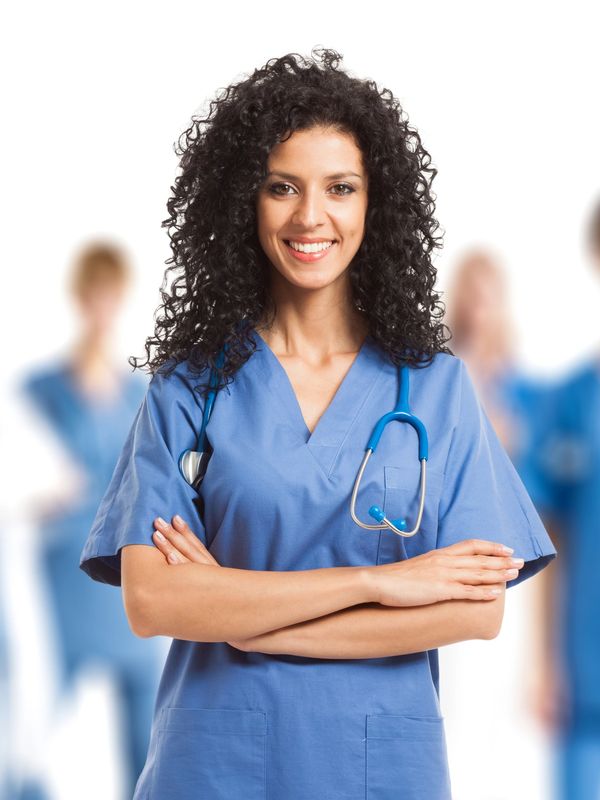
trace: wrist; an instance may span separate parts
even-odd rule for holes
[[[368,567],[364,566],[358,568],[358,575],[359,591],[361,594],[361,599],[359,603],[379,602],[379,594],[376,576],[375,567]]]

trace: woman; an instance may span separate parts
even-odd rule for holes
[[[517,362],[515,333],[509,312],[507,283],[500,261],[492,251],[481,247],[474,247],[464,252],[459,261],[449,288],[447,322],[451,331],[454,351],[466,364],[482,404],[502,444],[518,469],[527,450],[537,421],[540,417],[539,410],[548,390],[543,381],[528,376]]]
[[[545,574],[540,586],[544,602],[541,607],[540,646],[537,651],[535,709],[539,718],[552,736],[554,756],[555,800],[584,800],[600,796],[600,684],[598,680],[598,665],[600,658],[600,584],[597,577],[600,564],[600,538],[599,531],[600,505],[600,355],[597,350],[572,366],[554,382],[526,459],[523,475],[544,520],[564,557]],[[585,250],[594,269],[600,269],[600,198],[593,207],[587,224]]]
[[[223,93],[205,120],[195,119],[185,136],[180,174],[168,205],[175,279],[147,348],[157,345],[153,377],[83,551],[80,565],[93,578],[121,585],[131,626],[140,635],[174,637],[160,685],[147,760],[134,797],[221,798],[396,797],[451,797],[438,688],[437,647],[459,639],[494,636],[501,623],[504,587],[539,571],[556,553],[509,461],[483,416],[462,363],[446,350],[430,255],[436,243],[427,154],[391,93],[341,71],[337,52],[323,49],[311,60],[291,54],[275,59]],[[410,366],[410,404],[428,430],[427,500],[419,531],[409,539],[386,530],[365,531],[349,514],[352,487],[374,425],[397,401],[400,363]],[[355,510],[363,523],[374,524],[366,511],[376,502],[391,519],[414,525],[420,472],[415,433],[408,425],[389,424],[363,476]],[[210,372],[226,344],[226,360],[218,375],[220,387],[206,431],[212,454],[198,494],[178,469],[179,456],[198,442]],[[501,543],[509,544],[523,560],[513,566]],[[468,538],[493,533],[494,541]]]
[[[37,368],[26,377],[23,387],[27,397],[51,427],[81,471],[82,487],[75,498],[40,514],[41,566],[57,641],[61,696],[71,690],[82,670],[92,665],[109,670],[118,697],[123,730],[119,735],[125,743],[124,775],[129,786],[125,794],[130,797],[144,763],[154,700],[164,653],[158,642],[142,642],[132,634],[120,598],[106,587],[91,583],[77,568],[83,542],[108,484],[131,423],[145,393],[147,381],[138,376],[128,375],[115,365],[113,353],[115,325],[130,278],[130,270],[125,254],[116,245],[97,240],[84,245],[75,257],[71,281],[72,294],[81,317],[82,329],[71,352],[54,363]]]
[[[535,626],[535,617],[529,620],[526,606],[535,607],[542,579],[532,588],[538,591],[531,602],[523,592],[505,605],[503,621],[503,637],[492,646],[482,649],[452,648],[444,654],[443,670],[454,690],[445,710],[446,724],[460,744],[459,754],[463,759],[462,769],[454,760],[456,773],[464,775],[464,797],[469,796],[467,786],[472,787],[473,797],[481,798],[481,780],[491,772],[499,754],[521,772],[530,767],[535,748],[528,731],[526,713],[534,696],[538,677],[543,671],[532,669],[531,623]],[[447,293],[447,323],[452,333],[453,350],[466,364],[483,407],[525,485],[529,489],[525,463],[537,430],[544,422],[543,410],[548,400],[548,389],[544,381],[527,374],[519,363],[514,325],[510,313],[508,284],[501,260],[491,248],[476,246],[464,250],[458,259]],[[482,740],[478,729],[482,711],[479,699],[486,692],[490,674],[495,674],[499,662],[503,665],[501,673],[495,676],[497,692],[485,698],[486,714],[494,718],[493,748],[488,737]],[[513,774],[505,773],[496,777],[494,787],[497,796],[511,797]],[[521,783],[521,792],[535,792],[524,777]],[[454,788],[461,793],[457,779]],[[534,771],[530,780],[537,780]],[[552,567],[544,572],[544,579]]]

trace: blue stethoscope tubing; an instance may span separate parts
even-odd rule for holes
[[[428,439],[425,427],[421,420],[411,413],[409,405],[409,367],[402,364],[399,368],[399,389],[396,407],[378,420],[367,444],[364,456],[357,474],[350,501],[350,513],[355,523],[364,529],[371,530],[380,530],[386,528],[403,537],[410,537],[416,534],[420,527],[424,509],[426,485],[426,464],[428,457]],[[370,457],[375,451],[386,425],[393,421],[408,423],[415,429],[418,439],[418,457],[420,464],[419,506],[415,526],[408,532],[406,519],[389,520],[379,506],[374,505],[369,508],[369,515],[376,520],[377,524],[364,523],[355,514],[355,504],[363,474]],[[206,431],[217,392],[218,376],[216,370],[223,366],[227,344],[217,356],[216,367],[211,369],[210,386],[204,407],[202,423],[196,450],[187,449],[182,452],[178,460],[179,470],[184,478],[197,492],[204,477],[210,456]]]
[[[409,402],[409,367],[402,364],[399,368],[399,387],[397,404],[394,410],[384,415],[376,424],[367,445],[353,488],[350,505],[350,513],[355,523],[366,530],[378,530],[386,528],[403,537],[410,537],[416,534],[420,527],[424,508],[426,485],[426,464],[428,457],[428,439],[426,429],[422,421],[410,411]],[[420,464],[420,480],[419,505],[416,522],[414,528],[408,532],[406,519],[389,520],[379,506],[374,505],[369,508],[369,514],[380,524],[370,524],[362,522],[355,513],[355,503],[364,471],[369,460],[376,448],[386,425],[394,420],[410,424],[416,430],[418,441],[418,456]]]
[[[180,472],[184,478],[195,490],[199,491],[200,485],[204,477],[210,456],[206,431],[216,396],[218,380],[217,368],[220,369],[224,363],[227,346],[226,344],[219,354],[216,361],[216,368],[211,369],[210,382],[209,380],[210,391],[208,392],[203,412],[203,417],[196,450],[186,449],[180,455],[178,462]]]

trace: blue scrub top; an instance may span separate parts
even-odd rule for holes
[[[153,676],[156,685],[163,655],[156,642],[143,641],[132,633],[119,595],[98,584],[90,582],[78,568],[82,548],[111,477],[128,432],[145,395],[149,380],[135,374],[122,374],[118,395],[110,400],[86,396],[79,387],[68,359],[59,359],[52,363],[36,368],[23,379],[22,390],[53,430],[83,474],[85,482],[76,499],[69,506],[39,521],[40,565],[55,629],[60,658],[60,678],[63,689],[86,662],[97,660],[144,676],[147,684]]]
[[[556,522],[564,541],[558,587],[557,654],[566,672],[571,712],[575,720],[594,719],[597,725],[600,720],[600,684],[598,666],[600,662],[600,583],[598,576],[600,559],[600,362],[589,361],[579,365],[547,389],[544,401],[539,408],[539,425],[523,465],[522,476],[541,514]]]
[[[155,373],[128,437],[81,556],[81,566],[94,580],[120,584],[120,549],[127,544],[152,544],[153,518],[180,513],[222,566],[260,570],[300,570],[339,566],[373,565],[400,560],[474,536],[508,543],[527,563],[509,587],[535,574],[557,554],[519,478],[480,405],[462,360],[439,353],[429,368],[410,371],[410,401],[413,412],[425,423],[430,438],[426,505],[420,532],[408,540],[388,531],[366,531],[354,523],[349,512],[350,495],[366,444],[378,419],[394,407],[398,393],[398,372],[371,335],[367,337],[334,397],[311,435],[285,369],[260,334],[250,331],[257,348],[217,397],[206,432],[213,451],[201,489],[203,519],[198,512],[195,492],[180,475],[176,462],[183,449],[196,447],[204,399],[191,388],[200,381],[184,361],[169,375]],[[224,643],[173,640],[160,683],[147,761],[133,800],[157,798],[222,800],[226,798],[306,800],[313,797],[370,799],[396,798],[449,800],[451,795],[443,719],[439,707],[438,650],[391,657],[364,659],[324,659],[240,651]],[[364,474],[356,511],[366,522],[371,504],[381,505],[390,518],[406,516],[411,525],[418,506],[419,467],[415,431],[404,423],[389,424]]]
[[[484,382],[483,387],[480,391],[480,400],[488,412],[492,409],[498,409],[507,416],[511,427],[510,446],[506,448],[513,463],[523,480],[522,472],[527,470],[533,443],[544,429],[546,422],[544,412],[548,388],[547,381],[527,374],[513,361],[508,361],[503,368],[490,379]]]

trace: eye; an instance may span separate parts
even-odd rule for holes
[[[340,193],[340,194],[344,195],[349,194],[354,192],[356,190],[351,185],[344,183],[337,183],[339,184],[335,184],[333,188],[338,188],[340,187],[347,190]]]
[[[286,188],[294,191],[293,187],[289,184],[284,182],[279,182],[270,185],[268,188],[269,193],[279,196],[287,196],[291,194]],[[346,183],[338,183],[333,186],[334,193],[341,197],[355,192],[355,188]]]
[[[290,193],[284,191],[283,192],[278,190],[284,187],[293,188],[290,184],[281,182],[277,183],[271,184],[269,188],[269,192],[276,195],[286,195]]]

